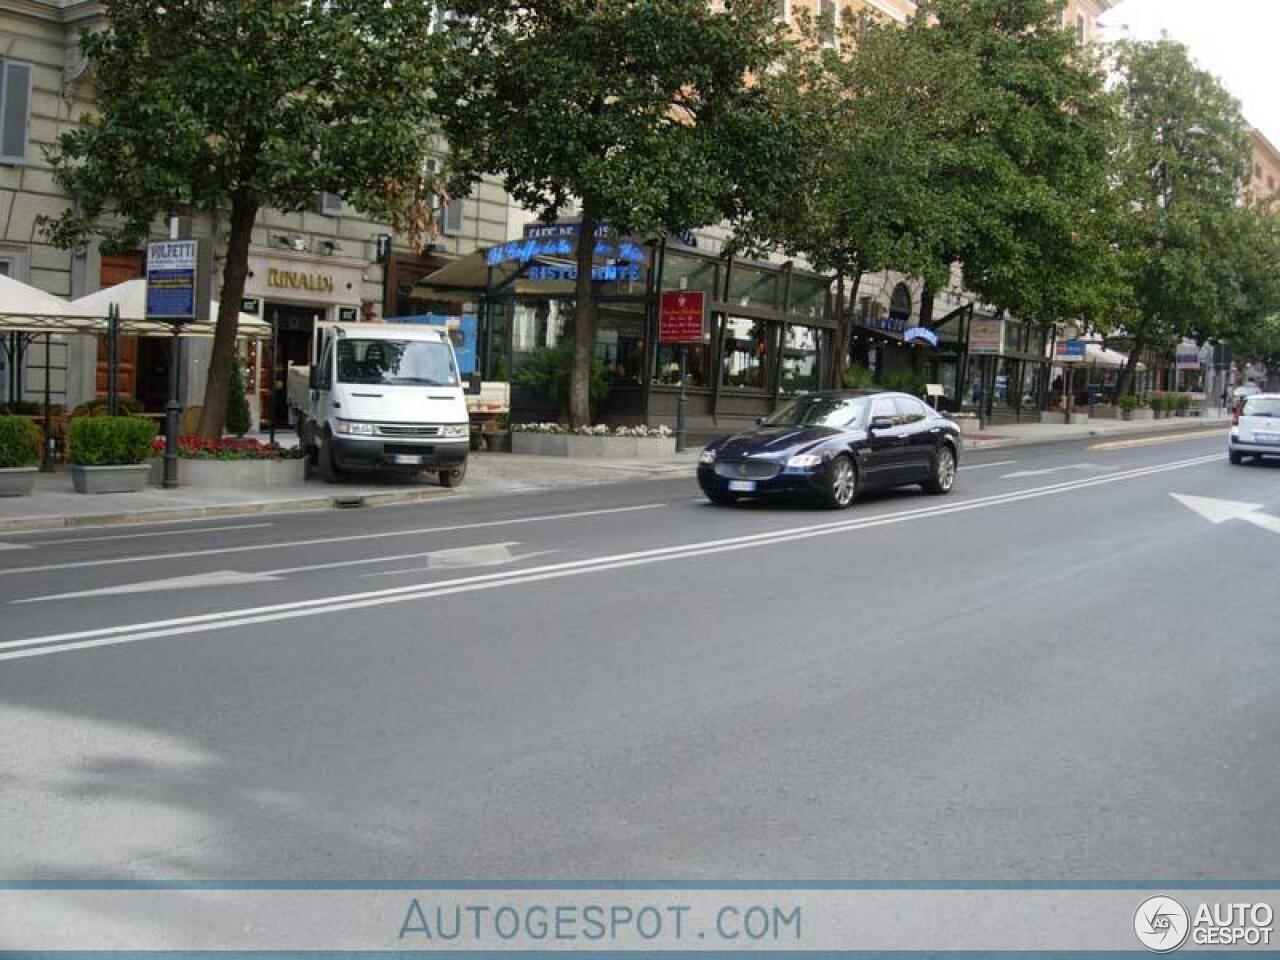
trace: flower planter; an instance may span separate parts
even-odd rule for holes
[[[1066,424],[1066,413],[1061,410],[1042,412],[1042,423]],[[1090,419],[1088,408],[1074,408],[1071,412],[1071,425],[1088,424]]]
[[[512,443],[512,434],[508,432],[493,432],[484,434],[484,437],[487,448],[490,452],[510,452]]]
[[[95,494],[139,492],[146,486],[150,469],[148,462],[139,464],[92,466],[72,465],[71,471],[75,492]]]
[[[180,458],[178,462],[179,484],[184,487],[199,488],[266,488],[302,485],[305,481],[306,459],[280,459],[208,460]],[[161,484],[163,469],[163,458],[154,458],[150,464],[150,482],[155,485]]]
[[[28,467],[0,468],[0,497],[26,496],[32,493],[38,471],[37,467],[31,466]]]
[[[592,459],[663,459],[675,454],[675,437],[635,437],[603,435],[549,434],[520,431],[511,433],[511,449],[513,453]]]
[[[1154,412],[1149,408],[1135,408],[1127,417],[1127,419],[1138,421],[1148,421],[1153,419]]]

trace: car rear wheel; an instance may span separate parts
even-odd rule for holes
[[[856,469],[849,457],[841,455],[833,460],[828,468],[825,487],[823,491],[823,504],[832,509],[844,509],[850,506],[856,497],[858,489],[858,477]]]
[[[950,493],[954,485],[957,468],[955,454],[949,446],[943,445],[936,453],[932,464],[929,478],[923,485],[925,490],[931,494],[940,495]]]
[[[733,494],[718,490],[703,490],[704,494],[711,503],[721,506],[728,506],[736,503],[737,497]]]
[[[1243,454],[1234,450],[1229,450],[1229,462],[1234,465],[1240,465],[1243,460]]]
[[[339,483],[343,478],[342,472],[338,467],[334,458],[332,438],[326,435],[325,441],[317,453],[317,465],[322,479],[327,483]]]

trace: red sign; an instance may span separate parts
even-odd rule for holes
[[[705,293],[701,291],[668,291],[661,294],[659,325],[659,343],[701,344],[703,340],[705,309]]]

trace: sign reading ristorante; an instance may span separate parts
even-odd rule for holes
[[[668,291],[661,294],[659,324],[659,342],[677,344],[702,344],[704,336],[705,291]]]

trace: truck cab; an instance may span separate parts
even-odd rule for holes
[[[377,324],[322,324],[317,326],[313,362],[307,375],[303,397],[300,383],[289,392],[302,443],[327,481],[334,482],[348,472],[386,471],[407,473],[436,472],[443,486],[457,486],[466,474],[470,430],[466,392],[448,332],[440,328]]]

